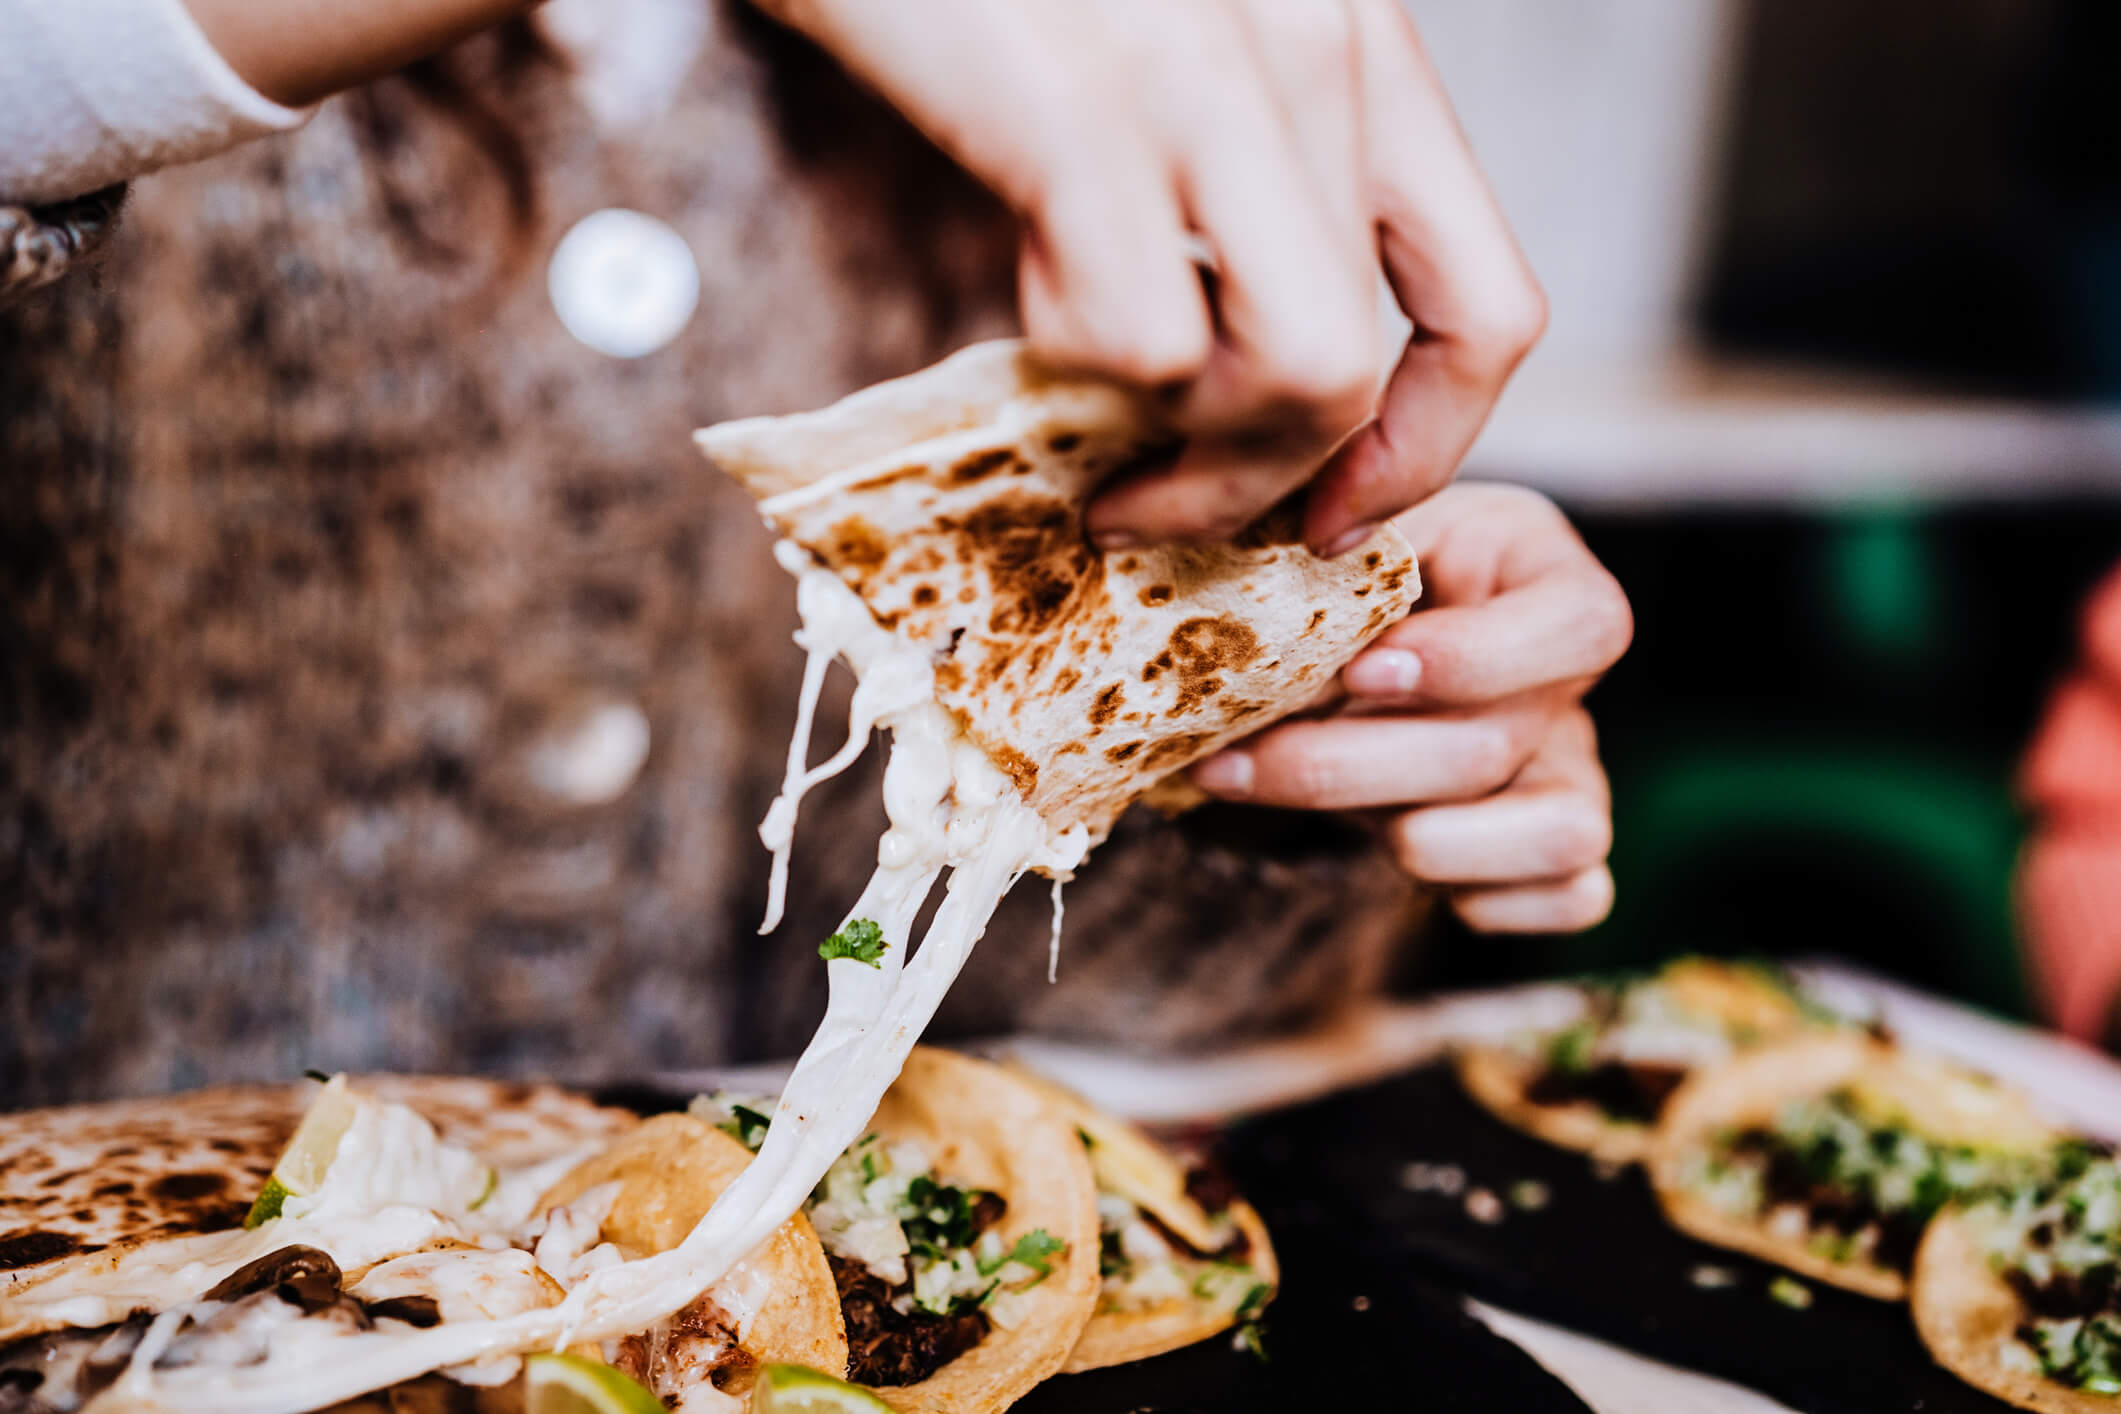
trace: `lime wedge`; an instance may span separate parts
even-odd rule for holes
[[[279,1216],[288,1196],[310,1196],[320,1187],[342,1140],[358,1113],[357,1102],[343,1074],[332,1077],[309,1107],[245,1220],[245,1228],[254,1228]]]
[[[615,1368],[579,1356],[550,1352],[531,1354],[524,1360],[526,1388],[525,1414],[665,1414],[665,1406],[657,1397]]]
[[[802,1365],[772,1364],[763,1368],[753,1389],[749,1414],[891,1414],[891,1406],[870,1392]]]

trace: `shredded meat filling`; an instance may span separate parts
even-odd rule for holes
[[[1666,1101],[1687,1076],[1685,1067],[1664,1064],[1605,1061],[1581,1070],[1545,1069],[1532,1081],[1525,1095],[1535,1104],[1553,1106],[1589,1101],[1616,1119],[1655,1123]]]
[[[850,1379],[872,1386],[901,1386],[919,1383],[980,1343],[990,1329],[986,1314],[976,1311],[941,1316],[916,1309],[903,1314],[891,1304],[897,1292],[858,1261],[827,1254],[837,1285],[848,1340]]]
[[[1874,1264],[1904,1273],[1910,1270],[1929,1215],[1911,1210],[1884,1211],[1869,1196],[1814,1177],[1799,1157],[1765,1131],[1749,1130],[1734,1137],[1731,1153],[1755,1155],[1763,1159],[1762,1190],[1768,1205],[1795,1204],[1805,1210],[1810,1228],[1853,1238],[1873,1228],[1877,1236],[1868,1257]]]

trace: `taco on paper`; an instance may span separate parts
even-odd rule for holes
[[[1802,1274],[1883,1300],[1903,1299],[1916,1248],[1930,1219],[1948,1203],[2011,1188],[2041,1171],[2059,1134],[2016,1091],[1962,1067],[1895,1049],[1871,1036],[1851,1033],[1802,1037],[1752,1050],[1690,1077],[1669,1100],[1647,1155],[1651,1180],[1668,1219],[1694,1237],[1773,1261]]]
[[[2081,1142],[2065,1142],[2048,1173],[1941,1214],[1932,1222],[1917,1253],[1909,1291],[1919,1335],[1939,1363],[1974,1386],[2025,1409],[2055,1414],[2108,1414],[2121,1407],[2121,1168],[2110,1155]]]
[[[1464,1046],[1453,1053],[1461,1084],[1475,1100],[1506,1123],[1555,1145],[1615,1163],[1640,1161],[1666,1101],[1696,1068],[1720,1062],[1741,1049],[1804,1031],[1848,1024],[1805,996],[1792,979],[1771,965],[1687,956],[1648,974],[1582,983],[1583,1013],[1567,1026],[1526,1035],[1505,1043]]]
[[[1097,1186],[1101,1285],[1096,1309],[1064,1368],[1075,1373],[1143,1359],[1204,1340],[1258,1314],[1273,1299],[1280,1275],[1265,1223],[1218,1168],[1203,1157],[1184,1159],[1137,1128],[1049,1080],[1018,1070],[1070,1123],[1088,1154]]]
[[[915,1049],[860,1139],[834,1162],[804,1210],[830,1265],[846,1330],[849,1376],[903,1411],[1000,1411],[1062,1367],[1097,1302],[1099,1237],[1095,1180],[1074,1128],[1023,1077],[984,1061],[925,1047]],[[763,1142],[776,1102],[717,1094],[696,1099],[691,1112],[750,1144]]]
[[[522,1356],[534,1343],[492,1348],[437,1372],[369,1381],[362,1371],[408,1342],[450,1325],[484,1326],[558,1308],[574,1280],[626,1257],[599,1229],[613,1214],[690,1200],[697,1183],[661,1179],[652,1199],[622,1162],[601,1182],[541,1201],[557,1180],[603,1151],[629,1156],[642,1148],[635,1118],[552,1088],[436,1077],[336,1077],[322,1086],[251,1087],[0,1116],[0,1407],[27,1414],[144,1407],[375,1411],[520,1409]],[[781,1252],[809,1235],[797,1227],[710,1292],[745,1330],[722,1370],[774,1359],[830,1366],[830,1340],[794,1338],[837,1328],[829,1283]],[[738,1169],[749,1159],[741,1148],[708,1130],[705,1147]],[[790,1309],[815,1312],[806,1327]]]

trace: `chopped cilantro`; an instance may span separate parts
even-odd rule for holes
[[[1268,1363],[1269,1357],[1264,1342],[1263,1329],[1257,1321],[1246,1321],[1237,1328],[1232,1340],[1233,1348],[1249,1353],[1262,1363]]]
[[[947,1260],[951,1252],[970,1246],[978,1234],[976,1210],[982,1191],[938,1183],[924,1175],[912,1179],[900,1209],[901,1221],[911,1250],[918,1255]]]
[[[729,1134],[755,1154],[763,1144],[771,1125],[771,1117],[741,1104],[731,1104],[732,1117],[719,1123],[716,1127]]]
[[[1582,1073],[1591,1069],[1593,1049],[1598,1039],[1598,1027],[1595,1022],[1585,1021],[1566,1028],[1554,1035],[1547,1048],[1547,1064],[1552,1070],[1566,1074]]]
[[[1043,1228],[1038,1228],[1020,1237],[1012,1249],[991,1261],[977,1261],[976,1266],[981,1277],[991,1275],[1012,1261],[1033,1269],[1041,1279],[1051,1274],[1051,1263],[1046,1259],[1064,1250],[1065,1244]]]
[[[1254,1284],[1246,1293],[1237,1309],[1239,1320],[1250,1321],[1262,1311],[1273,1294],[1273,1287],[1264,1281]]]
[[[854,919],[820,945],[818,951],[821,958],[828,960],[848,958],[877,968],[889,945],[884,939],[880,925],[870,919]]]
[[[1080,1141],[1086,1150],[1094,1150],[1096,1146],[1096,1141],[1083,1127],[1077,1126],[1076,1133]]]

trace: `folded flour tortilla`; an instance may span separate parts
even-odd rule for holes
[[[1080,509],[1103,480],[1177,446],[1148,400],[1107,382],[1046,372],[1013,340],[974,345],[928,370],[857,393],[816,413],[724,423],[695,434],[702,451],[759,497],[769,522],[855,590],[880,625],[934,653],[937,696],[1053,829],[1081,825],[1100,838],[1125,805],[1193,761],[1311,701],[1350,656],[1409,609],[1420,589],[1410,546],[1388,525],[1360,549],[1330,561],[1311,555],[1298,540],[1293,510],[1270,516],[1236,544],[1100,551],[1084,536]]]

